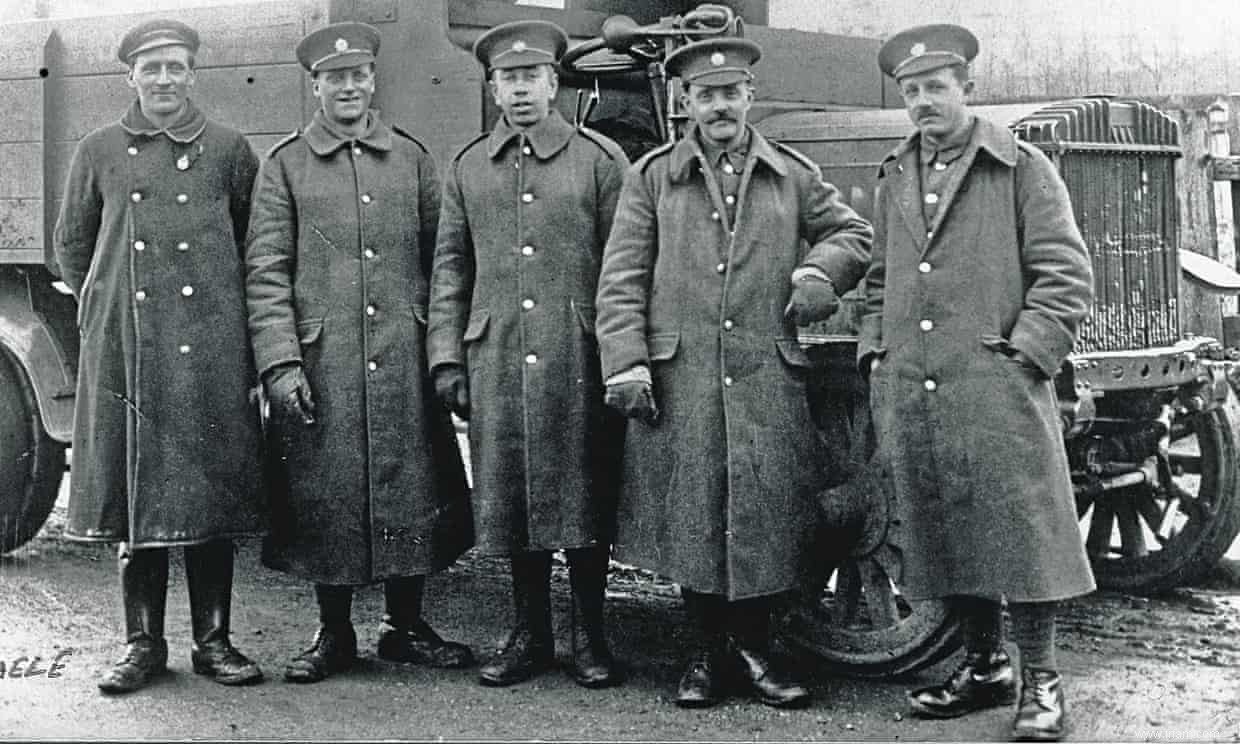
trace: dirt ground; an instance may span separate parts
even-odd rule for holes
[[[307,642],[316,627],[311,587],[259,565],[257,544],[242,544],[235,590],[234,642],[263,665],[269,679],[253,688],[224,688],[190,672],[189,619],[181,563],[174,558],[167,620],[172,672],[141,694],[111,698],[98,694],[93,678],[121,649],[121,615],[113,551],[104,546],[72,544],[58,535],[62,514],[54,514],[40,538],[0,562],[0,659],[9,669],[18,657],[43,657],[36,669],[48,669],[60,653],[57,674],[0,678],[0,739],[259,738],[473,740],[1004,740],[1011,713],[1002,709],[944,723],[907,717],[904,696],[908,688],[941,680],[953,659],[902,680],[859,681],[811,674],[814,703],[808,710],[781,712],[740,697],[708,711],[681,711],[668,701],[678,675],[685,620],[673,587],[625,572],[614,572],[609,589],[612,645],[631,671],[626,685],[613,690],[585,691],[559,671],[507,689],[480,688],[472,671],[436,671],[381,661],[372,654],[382,598],[377,586],[360,591],[353,613],[364,655],[360,667],[315,686],[293,686],[279,679],[285,659]],[[1072,605],[1062,625],[1060,662],[1066,672],[1073,739],[1105,741],[1240,741],[1240,714],[1235,667],[1240,658],[1240,591],[1221,575],[1212,584],[1149,600],[1104,592]],[[503,562],[469,558],[429,583],[429,619],[444,636],[467,642],[481,655],[501,641],[509,621],[508,579]],[[567,588],[564,573],[557,568],[554,593],[560,659],[567,657]]]

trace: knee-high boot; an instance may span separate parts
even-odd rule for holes
[[[608,646],[605,628],[604,609],[608,562],[608,547],[601,547],[567,550],[572,598],[572,645],[573,659],[572,676],[577,683],[588,688],[606,688],[617,684],[622,680],[618,668]]]
[[[770,623],[771,601],[766,597],[761,597],[728,603],[729,643],[740,673],[740,679],[762,703],[775,707],[799,707],[809,703],[809,693],[796,677],[773,657],[770,648]]]
[[[552,635],[550,609],[550,578],[551,556],[549,551],[538,551],[513,556],[511,560],[514,604],[516,618],[514,628],[503,648],[493,655],[480,670],[479,683],[489,686],[505,686],[526,680],[548,669],[554,661],[554,643]]]
[[[475,662],[472,653],[466,645],[443,639],[422,617],[425,577],[420,575],[388,579],[384,582],[385,614],[379,632],[377,652],[380,657],[392,661],[427,665],[439,668],[467,668]]]
[[[724,596],[701,593],[682,587],[681,592],[685,607],[696,632],[695,649],[678,684],[675,702],[680,707],[693,708],[710,707],[722,701],[726,691],[726,680],[728,676],[724,628],[726,604]]]
[[[119,572],[124,607],[127,645],[125,656],[104,672],[98,682],[99,689],[107,693],[123,693],[137,690],[147,685],[151,678],[166,671],[167,645],[164,636],[164,623],[168,569],[168,549],[160,548],[134,550],[122,543],[119,552]]]
[[[259,667],[231,644],[230,633],[231,599],[234,561],[233,544],[231,540],[224,539],[185,547],[185,566],[190,605],[193,637],[192,664],[195,672],[207,676],[224,685],[241,685],[260,681],[263,676]]]

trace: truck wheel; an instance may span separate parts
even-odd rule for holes
[[[0,348],[0,553],[7,553],[24,544],[38,533],[52,509],[65,469],[65,445],[50,438],[45,433],[33,389],[23,369],[9,353]]]
[[[1240,438],[1240,403],[1230,385],[1223,405],[1200,412],[1182,411],[1172,421],[1169,455],[1156,483],[1117,489],[1092,498],[1078,497],[1077,505],[1086,536],[1085,542],[1099,587],[1141,594],[1157,593],[1195,582],[1215,567],[1240,531],[1240,478],[1237,473]]]
[[[807,568],[798,601],[791,603],[779,621],[782,640],[815,656],[834,674],[864,678],[879,678],[909,673],[932,664],[953,653],[960,646],[959,621],[940,600],[910,601],[900,594],[903,559],[900,548],[900,522],[893,517],[894,498],[887,480],[872,461],[858,476],[839,487],[826,491],[819,500],[822,519],[813,566]]]

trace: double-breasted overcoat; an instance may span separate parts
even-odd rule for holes
[[[417,140],[384,122],[372,110],[368,129],[354,140],[337,135],[319,111],[310,125],[274,147],[260,166],[247,249],[247,294],[254,355],[260,374],[288,361],[302,363],[312,391],[315,423],[308,425],[278,415],[271,418],[279,486],[273,495],[273,525],[264,556],[269,565],[324,584],[357,584],[432,571],[452,563],[472,542],[463,466],[449,419],[434,400],[425,353],[426,305],[440,188],[432,158]]]
[[[71,164],[54,236],[54,249],[62,277],[77,298],[81,340],[73,441],[73,470],[67,536],[87,540],[125,540],[137,548],[193,544],[214,538],[259,534],[266,530],[266,511],[260,488],[258,410],[252,399],[255,378],[246,332],[242,253],[257,160],[243,134],[210,121],[190,102],[183,117],[163,131],[144,118],[136,100],[119,122],[91,132],[78,145]]]
[[[694,134],[647,154],[628,171],[605,255],[598,296],[598,334],[605,377],[648,364],[661,417],[654,426],[631,422],[627,432],[616,544],[617,559],[657,571],[691,589],[739,599],[776,593],[795,587],[817,519],[814,494],[827,483],[826,454],[811,417],[805,388],[810,362],[785,316],[795,268],[812,265],[828,274],[841,294],[857,284],[865,269],[872,233],[870,225],[844,204],[811,161],[750,131],[750,144],[736,204],[735,230],[725,222],[726,208]]]
[[[469,427],[476,533],[480,550],[496,554],[588,546],[611,541],[624,420],[604,407],[595,330],[594,300],[603,251],[627,161],[617,145],[602,135],[572,126],[553,110],[547,118],[526,130],[514,129],[501,119],[493,131],[466,146],[454,159],[445,187],[432,290],[429,345],[431,365],[462,364],[468,369],[471,404]]]
[[[931,225],[923,217],[917,134],[904,142],[880,167],[873,262],[868,272],[858,355],[864,368],[875,354],[882,359],[870,377],[872,406],[881,454],[890,468],[904,525],[904,590],[913,599],[961,594],[1025,601],[1053,600],[1088,593],[1094,585],[1079,533],[1052,378],[1069,352],[1092,299],[1091,267],[1064,184],[1047,156],[986,119],[977,118],[969,141],[938,197],[938,210]],[[1035,364],[1025,367],[1010,356],[1019,349]]]

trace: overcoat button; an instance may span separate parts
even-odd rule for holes
[[[376,315],[377,310],[374,305],[368,305],[365,309],[366,315],[372,317]]]
[[[717,264],[716,269],[717,273],[722,274],[726,271],[726,264],[721,262],[721,263]]]
[[[922,331],[927,332],[931,331],[933,329],[934,325],[933,321],[929,319],[924,319],[920,321],[919,326]]]
[[[521,200],[525,203],[531,203],[534,199],[534,195],[531,193],[525,193],[521,196]]]
[[[537,355],[531,353],[526,355],[525,362],[529,365],[533,365],[537,363],[538,359]]]
[[[934,231],[927,231],[926,235],[926,239],[928,240],[932,239],[934,235]]]
[[[726,319],[723,323],[723,328],[726,330],[732,330],[734,326],[734,322],[730,319]]]
[[[143,290],[139,290],[135,292],[135,299],[140,302],[145,300],[147,297],[147,293]]]
[[[526,310],[532,310],[535,306],[535,301],[527,298],[522,301],[522,308]]]
[[[533,255],[535,251],[534,247],[531,245],[526,245],[522,247],[521,251],[523,255],[528,257]]]
[[[729,376],[725,376],[723,380],[724,385],[729,387],[733,385],[734,379]]]
[[[194,292],[194,288],[190,285],[186,285],[181,289],[181,293],[184,297],[188,297],[192,296]]]
[[[939,200],[939,196],[934,193],[929,193],[924,196],[924,201],[928,204],[932,205],[937,203]]]
[[[938,171],[942,171],[946,169],[947,165],[941,162],[935,162],[933,165],[934,170]]]
[[[362,150],[359,146],[354,146],[352,149],[353,154],[356,156],[360,156],[362,154]]]
[[[180,204],[184,204],[188,202],[189,199],[187,194],[178,194],[176,197],[176,201]]]
[[[139,151],[137,147],[133,146],[129,146],[127,149],[127,153],[132,156],[137,155]]]
[[[526,146],[522,148],[522,153],[527,156],[532,154],[532,149],[528,146]]]
[[[189,248],[189,244],[183,241],[178,243],[176,247],[178,251],[187,251]]]
[[[732,195],[727,195],[725,198],[725,203],[729,205],[733,205],[736,201],[736,197]]]
[[[927,262],[924,261],[918,264],[918,271],[923,274],[930,273],[931,269],[931,265]]]
[[[928,379],[924,381],[924,387],[926,391],[930,392],[934,392],[937,388],[937,383],[932,379]]]
[[[133,243],[134,250],[139,251],[143,251],[146,246],[143,240],[138,240]]]
[[[723,166],[723,171],[727,174],[731,175],[735,173],[735,169],[729,162]]]
[[[720,218],[719,214],[716,210],[711,213],[711,219],[717,222]]]
[[[135,191],[131,195],[131,200],[136,203],[141,201],[143,197],[140,192]]]
[[[372,201],[372,197],[368,194],[362,194],[361,201],[365,204],[370,204]]]
[[[376,371],[378,368],[378,364],[374,361],[370,361],[367,365],[368,370],[372,371]]]
[[[191,348],[189,345],[179,345],[179,353],[183,354],[187,354],[190,352]]]
[[[368,248],[364,250],[364,256],[369,259],[375,258],[376,254],[374,250]]]

